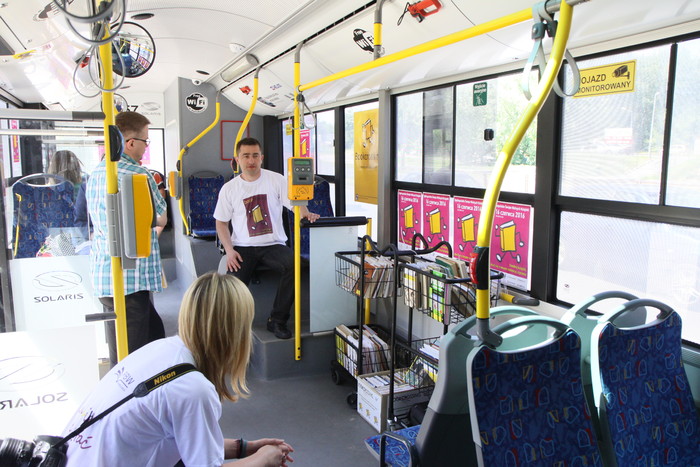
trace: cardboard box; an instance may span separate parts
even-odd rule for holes
[[[389,371],[361,375],[357,379],[358,394],[357,401],[357,412],[366,420],[380,433],[386,430],[387,422],[389,394],[382,394],[371,384],[367,382],[367,379],[374,376],[384,376],[388,377]],[[427,401],[429,400],[433,390],[433,386],[418,388],[394,393],[394,415],[400,419],[407,419],[410,408],[415,404]],[[395,370],[400,373],[403,370]]]

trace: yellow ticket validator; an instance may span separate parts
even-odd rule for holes
[[[314,181],[313,158],[305,157],[293,157],[288,159],[288,198],[291,200],[309,200],[313,199],[313,185]]]
[[[125,256],[132,259],[149,257],[151,252],[151,238],[152,230],[155,225],[155,208],[146,174],[129,174],[123,176],[120,192],[122,198],[121,205],[121,213],[123,232],[123,246]]]

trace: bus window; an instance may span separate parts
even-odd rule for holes
[[[700,106],[700,95],[698,95],[695,78],[700,72],[700,39],[678,44],[677,68],[675,76],[674,97],[669,157],[669,173],[666,197],[666,204],[679,206],[700,208],[700,166],[697,162],[700,155],[700,122],[696,116],[697,110]]]

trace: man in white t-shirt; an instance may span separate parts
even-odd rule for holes
[[[227,271],[235,275],[248,285],[257,265],[264,265],[280,272],[281,276],[270,317],[267,322],[267,329],[280,339],[287,339],[291,337],[287,324],[294,299],[294,260],[292,250],[286,246],[287,237],[283,227],[283,207],[293,208],[287,196],[287,182],[283,175],[261,168],[264,156],[259,142],[253,138],[243,138],[237,145],[235,158],[241,170],[241,174],[225,184],[220,191],[214,214],[218,236],[226,253]],[[309,212],[305,206],[300,206],[301,217],[313,222],[318,218],[318,214]],[[229,223],[233,231],[229,233]]]

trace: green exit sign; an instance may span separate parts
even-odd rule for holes
[[[473,86],[473,106],[485,106],[487,103],[487,85],[486,81],[481,83],[475,83]]]

